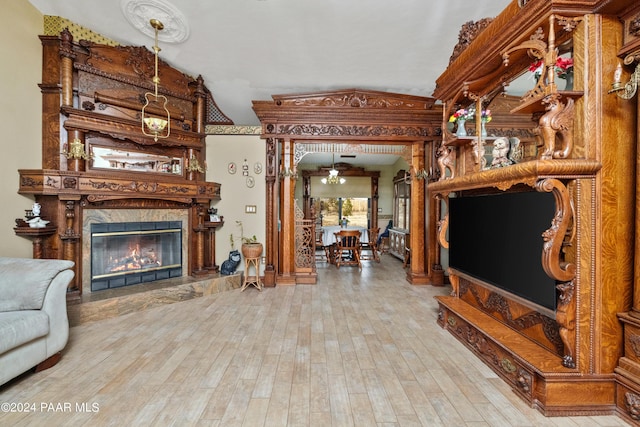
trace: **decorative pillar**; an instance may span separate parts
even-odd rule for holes
[[[72,261],[75,263],[74,269],[75,275],[72,281],[68,286],[69,290],[77,291],[80,296],[82,293],[82,285],[81,287],[82,272],[81,268],[82,262],[82,255],[79,249],[79,244],[81,240],[81,232],[77,230],[80,226],[76,220],[80,212],[80,205],[79,207],[80,195],[72,198],[68,197],[63,200],[57,205],[61,207],[64,202],[64,215],[65,223],[57,225],[60,232],[59,237],[62,244],[62,259]]]
[[[441,223],[441,199],[438,197],[431,198],[427,197],[426,201],[428,206],[427,210],[428,214],[427,223],[427,239],[424,244],[427,249],[427,266],[432,266],[428,274],[431,279],[431,284],[435,286],[444,286],[444,271],[441,264],[441,251],[438,242],[438,229]],[[437,141],[430,141],[428,151],[429,155],[426,169],[429,171],[428,176],[427,183],[434,182],[438,179],[434,172],[437,147],[439,142]]]
[[[303,213],[305,219],[311,219],[310,184],[310,176],[302,176],[303,184]]]
[[[205,252],[204,237],[204,233],[206,230],[204,226],[204,217],[206,210],[201,203],[197,203],[192,207],[191,212],[192,235],[193,243],[191,246],[190,256],[192,263],[192,269],[191,274],[194,276],[199,276],[207,274],[209,272],[204,267],[204,256]]]
[[[378,190],[379,186],[379,177],[371,177],[371,214],[369,228],[374,228],[378,227],[378,204],[379,194]],[[369,236],[370,241],[375,237],[377,240],[377,236]]]
[[[267,288],[276,286],[277,260],[279,256],[278,233],[278,208],[277,210],[278,202],[276,195],[278,194],[278,187],[277,173],[279,169],[279,165],[277,153],[277,143],[275,138],[266,138],[266,145],[265,174],[266,196],[266,210],[265,214],[266,218],[266,263],[264,273],[264,284]]]
[[[216,243],[215,238],[216,229],[222,226],[224,223],[222,220],[217,222],[204,221],[204,228],[206,229],[205,236],[205,245],[204,268],[205,269],[210,272],[216,273],[219,271],[219,267],[216,263],[216,256],[215,247]]]
[[[195,132],[202,133],[204,132],[205,110],[205,104],[206,94],[204,88],[204,82],[203,77],[200,75],[196,78],[197,86],[194,92],[196,99],[195,124]],[[205,158],[207,156],[202,156]]]
[[[425,195],[426,177],[424,173],[425,159],[424,141],[418,141],[411,145],[412,154],[411,169],[411,197],[410,230],[410,246],[411,250],[410,269],[407,275],[407,279],[410,283],[415,285],[422,284],[429,284],[430,280],[426,272],[425,254],[426,248],[424,244],[425,240]]]
[[[73,107],[73,63],[76,57],[76,55],[73,50],[72,41],[73,43],[73,36],[66,27],[61,33],[60,38],[60,48],[59,52],[61,60],[60,73],[60,82],[62,91],[61,98],[61,106],[66,107]]]
[[[296,175],[294,161],[294,142],[289,138],[282,139],[282,149],[280,175],[280,245],[279,272],[277,276],[277,284],[292,285],[296,284],[295,271],[295,193],[295,185]]]

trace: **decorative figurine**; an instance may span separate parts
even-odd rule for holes
[[[44,220],[38,216],[35,217],[26,221],[29,225],[29,227],[34,228],[45,228],[50,221],[46,220]]]
[[[500,137],[495,140],[493,144],[491,168],[497,168],[507,166],[512,164],[512,160],[507,157],[510,147],[509,140],[505,137]]]
[[[37,202],[35,202],[32,207],[32,211],[31,211],[34,217],[39,217],[40,215],[41,209],[41,205]]]
[[[222,263],[220,271],[222,275],[230,275],[234,274],[237,268],[240,263],[241,257],[239,250],[232,250],[229,254],[229,258]]]

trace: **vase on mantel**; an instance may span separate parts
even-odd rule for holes
[[[565,86],[564,90],[569,91],[573,90],[573,72],[567,72],[564,77],[565,81]]]
[[[465,120],[458,118],[457,121],[457,125],[456,136],[461,137],[467,136],[467,132],[465,126]]]
[[[483,120],[485,119],[481,120],[481,136],[482,138],[486,138],[487,137],[487,133],[486,126],[487,120]]]

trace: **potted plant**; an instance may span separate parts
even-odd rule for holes
[[[241,239],[242,243],[241,248],[242,255],[246,258],[257,258],[261,255],[263,251],[263,247],[262,243],[258,242],[256,236],[246,237],[244,236],[243,227],[242,221],[236,221],[236,224],[240,227],[241,233]]]

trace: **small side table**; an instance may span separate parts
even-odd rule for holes
[[[244,281],[240,291],[244,291],[249,285],[255,286],[261,292],[263,285],[259,275],[260,271],[260,257],[255,258],[245,258]],[[249,272],[251,267],[253,267],[255,271],[255,276],[249,276]]]
[[[49,226],[42,228],[33,228],[26,226],[16,226],[14,229],[16,235],[32,240],[33,252],[33,259],[39,259],[46,258],[45,241],[57,232],[57,226]]]

